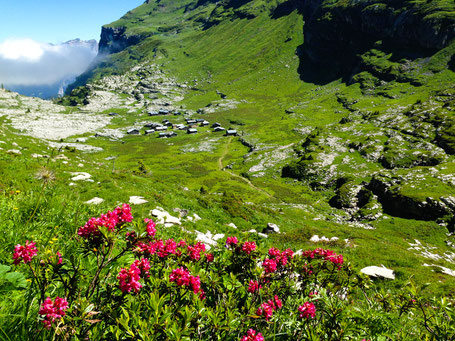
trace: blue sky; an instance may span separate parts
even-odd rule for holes
[[[86,40],[93,39],[99,40],[102,25],[107,24],[118,19],[128,11],[142,4],[145,0],[0,0],[0,43],[6,39],[23,38],[28,38],[45,43],[58,43],[77,38]]]

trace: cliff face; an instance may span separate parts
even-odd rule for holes
[[[448,12],[446,8],[436,6],[437,0],[429,2],[434,7],[430,8],[423,3],[400,0],[385,4],[375,0],[357,1],[352,0],[344,1],[311,0],[306,2],[304,7],[305,23],[304,31],[306,52],[312,61],[324,63],[335,60],[343,64],[349,64],[354,56],[371,48],[375,42],[381,40],[386,44],[415,51],[430,50],[438,50],[446,46],[455,36],[455,17]]]
[[[99,54],[110,54],[115,53],[121,51],[129,46],[134,45],[140,42],[144,37],[140,35],[125,35],[126,27],[119,26],[121,27],[102,27],[101,35],[100,39],[99,48]]]

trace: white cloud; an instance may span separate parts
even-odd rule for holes
[[[29,39],[9,39],[0,44],[0,83],[11,85],[49,85],[69,76],[74,75],[78,75],[85,71],[97,53],[87,44],[66,44],[54,45],[42,43]]]

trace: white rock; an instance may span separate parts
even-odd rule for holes
[[[213,236],[213,240],[218,241],[218,240],[223,238],[226,236],[223,234],[216,234]]]
[[[19,146],[15,141],[14,143],[13,141],[12,146],[16,147],[20,147]]]
[[[92,176],[88,173],[84,172],[72,172],[71,175],[73,175],[73,178],[70,179],[73,181],[88,181],[91,177]]]
[[[58,155],[53,159],[58,160],[69,160],[69,158],[63,154],[59,154],[61,155]]]
[[[201,217],[197,214],[195,214],[193,215],[194,219],[195,222],[201,220]]]
[[[40,154],[33,153],[32,155],[31,153],[31,157],[34,158],[43,158],[48,157]]]
[[[430,267],[439,267],[441,270],[441,272],[451,276],[454,276],[455,278],[455,270],[452,270],[448,268],[442,266],[431,264],[423,264],[423,266]]]
[[[334,237],[330,238],[330,241],[337,241],[340,239],[337,237]]]
[[[100,203],[104,202],[104,199],[97,197],[95,197],[85,202],[86,204],[97,205],[102,204]]]
[[[263,233],[258,233],[258,237],[259,236],[263,238],[268,238],[268,235],[267,235]]]
[[[84,164],[80,163],[77,165],[77,166],[81,168],[84,167]]]
[[[395,279],[394,271],[390,269],[385,268],[384,266],[380,267],[376,266],[370,266],[364,268],[360,270],[360,272],[373,277],[382,277],[390,279]]]
[[[14,149],[10,149],[12,150],[8,150],[6,153],[14,155],[22,155],[21,151]]]
[[[70,185],[68,186],[72,186],[70,187],[75,186],[76,186],[76,184],[72,182],[68,184]]]
[[[211,249],[211,246],[217,246],[217,241],[212,238],[212,233],[209,231],[205,234],[199,231],[195,230],[196,236],[196,241],[203,242],[206,247],[207,251]]]
[[[138,196],[130,196],[129,201],[130,204],[137,205],[144,204],[148,202],[148,201],[143,198],[144,197]]]
[[[4,141],[0,141],[0,144],[6,144],[6,142]]]
[[[294,254],[295,255],[299,255],[299,256],[303,254],[303,250],[301,249],[297,250]]]
[[[160,224],[164,224],[166,223],[170,224],[181,225],[181,221],[180,218],[179,218],[172,216],[166,211],[160,207],[157,207],[150,212],[152,216],[157,217],[156,222]]]
[[[233,223],[229,223],[228,226],[232,228],[237,229],[237,226]]]
[[[271,233],[275,233],[279,234],[280,233],[280,229],[279,229],[278,225],[277,225],[273,223],[268,223],[266,228],[263,231],[263,233],[269,234]]]
[[[318,235],[313,235],[310,239],[310,241],[316,243],[320,241],[318,240],[320,240]]]
[[[257,234],[257,231],[254,229],[252,229],[246,232],[250,233],[254,233]]]

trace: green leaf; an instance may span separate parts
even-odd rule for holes
[[[11,290],[12,289],[19,289],[26,288],[27,286],[27,282],[25,277],[22,273],[14,272],[10,272],[5,275],[4,274],[4,279],[9,282]]]

